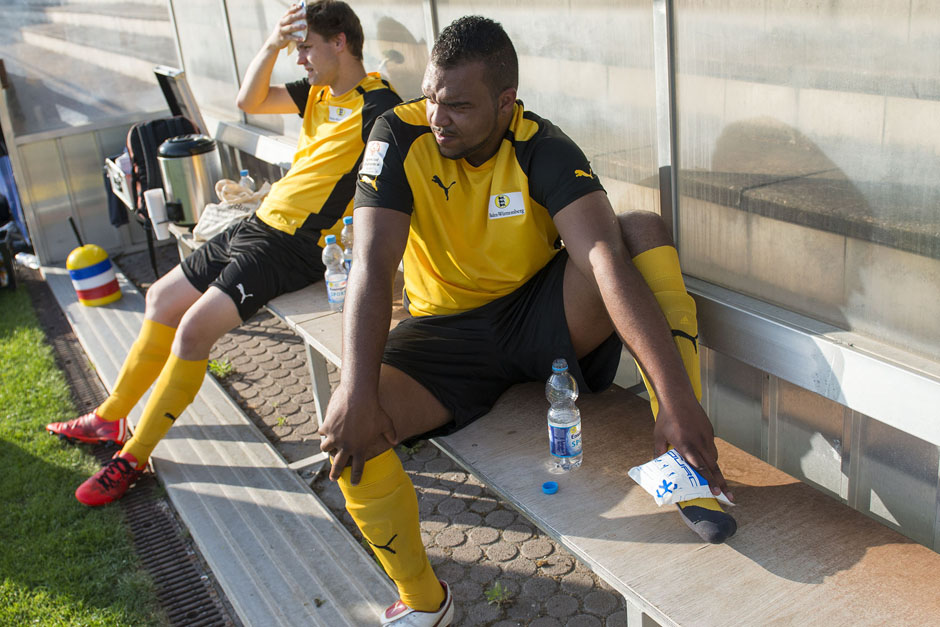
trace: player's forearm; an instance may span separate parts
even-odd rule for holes
[[[391,321],[392,287],[395,269],[382,268],[382,264],[368,255],[358,255],[354,246],[353,271],[348,281],[343,318],[343,366],[341,374],[343,386],[352,393],[378,393],[378,383],[381,360]]]
[[[237,106],[245,112],[250,113],[258,112],[259,105],[264,102],[268,95],[272,73],[280,50],[276,43],[268,39],[250,63],[237,97]]]

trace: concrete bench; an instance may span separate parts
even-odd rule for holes
[[[265,437],[213,377],[207,376],[196,398],[153,452],[151,461],[172,502],[229,599],[242,624],[247,625],[353,627],[370,624],[396,594],[389,580]],[[145,298],[118,272],[123,299],[103,308],[80,305],[66,269],[46,266],[42,272],[106,389],[112,389],[122,364],[141,326]],[[133,427],[138,423],[146,395],[128,417]]]

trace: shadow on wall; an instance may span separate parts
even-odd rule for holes
[[[916,243],[904,229],[910,227],[894,208],[873,205],[868,183],[856,184],[819,147],[799,131],[768,117],[732,123],[718,137],[711,157],[711,171],[684,171],[680,177],[685,227],[683,237],[684,262],[696,275],[701,264],[703,278],[821,320],[810,332],[853,331],[853,315],[876,317],[866,311],[884,296],[870,292],[868,275],[875,260],[850,251],[872,243],[904,249]],[[775,391],[777,450],[771,452],[781,468],[837,498],[846,475],[848,500],[886,525],[930,546],[933,542],[933,521],[915,492],[936,487],[938,451],[921,440],[869,418],[843,410],[839,404],[783,382]],[[843,398],[844,364],[807,341],[803,358],[814,365],[813,384],[833,398]],[[850,472],[849,454],[860,456],[854,472]],[[851,432],[854,442],[842,439]],[[853,430],[852,418],[861,422]]]

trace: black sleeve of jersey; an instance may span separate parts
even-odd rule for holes
[[[362,139],[366,144],[376,119],[388,110],[401,103],[401,99],[395,92],[390,89],[379,89],[367,92],[363,95],[362,124]]]
[[[310,86],[306,78],[286,83],[285,86],[290,96],[298,108],[298,114],[301,118],[305,110],[310,89]]]
[[[597,177],[593,172],[587,158],[577,144],[550,122],[543,121],[544,126],[532,140],[526,150],[528,163],[522,165],[529,178],[529,189],[531,197],[547,209],[552,217],[572,202],[592,192],[604,189]]]
[[[397,119],[393,111],[389,111],[376,119],[365,148],[358,176],[354,207],[363,206],[388,208],[411,215],[413,209],[413,196],[405,174],[402,156],[390,123]]]

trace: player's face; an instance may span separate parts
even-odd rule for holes
[[[432,63],[428,65],[424,78],[422,88],[426,101],[426,115],[441,155],[451,159],[464,158],[473,165],[480,165],[495,153],[510,122],[516,89],[508,89],[495,97],[485,79],[487,67],[481,62],[474,61],[465,63],[452,68],[439,68]]]
[[[338,52],[334,39],[327,40],[312,30],[308,28],[306,40],[297,46],[298,52],[297,64],[303,66],[307,72],[308,84],[313,85],[330,85],[337,79],[339,68]]]

